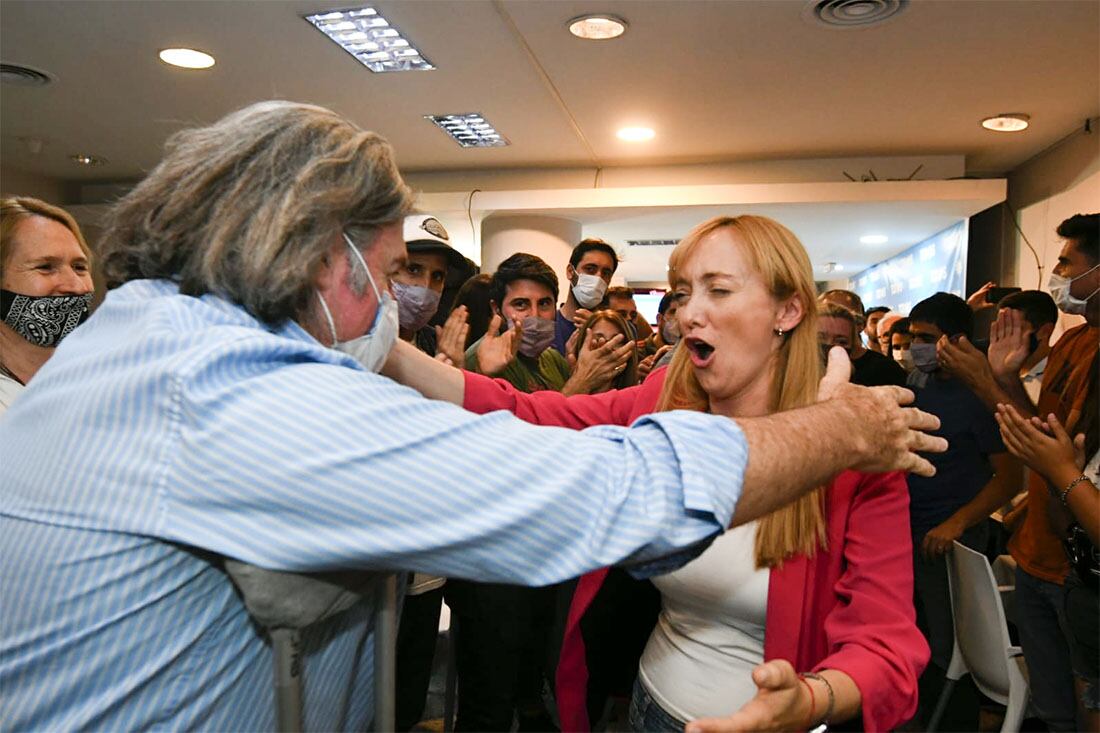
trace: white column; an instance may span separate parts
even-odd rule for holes
[[[523,252],[541,257],[557,274],[559,281],[559,303],[564,301],[569,286],[565,274],[570,255],[574,247],[582,238],[582,228],[579,222],[565,218],[532,215],[528,216],[491,216],[481,223],[482,259],[482,272],[491,274],[504,259],[518,252]]]

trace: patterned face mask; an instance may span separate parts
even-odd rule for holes
[[[54,347],[89,316],[89,310],[93,292],[79,295],[49,296],[30,296],[0,289],[0,319],[30,343],[44,347]]]

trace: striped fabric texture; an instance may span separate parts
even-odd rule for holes
[[[732,420],[693,413],[666,413],[641,419],[630,428],[602,427],[582,431],[532,426],[502,412],[478,417],[452,405],[426,399],[317,342],[295,323],[270,329],[237,306],[214,296],[189,297],[165,281],[136,281],[111,292],[91,319],[69,336],[0,421],[0,717],[6,730],[144,729],[269,730],[274,728],[270,651],[219,564],[222,556],[277,570],[413,571],[493,582],[536,585],[553,583],[608,564],[627,563],[640,575],[672,569],[694,557],[731,520],[748,455],[744,437]],[[308,730],[362,729],[371,723],[371,596],[304,633],[305,723]]]

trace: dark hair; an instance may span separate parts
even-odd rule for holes
[[[877,313],[885,313],[890,311],[890,308],[886,306],[878,306],[867,309],[866,314],[868,320],[870,316]]]
[[[972,338],[974,323],[973,311],[963,299],[956,295],[944,292],[938,292],[930,297],[917,303],[912,309],[909,316],[911,322],[919,321],[933,324],[948,336],[965,335],[968,339]]]
[[[614,286],[607,290],[605,298],[609,301],[611,298],[630,299],[634,299],[634,292],[631,288],[624,286]]]
[[[1054,324],[1058,318],[1058,309],[1049,293],[1037,290],[1025,290],[1009,294],[1000,300],[997,304],[998,308],[1008,308],[1021,311],[1025,319],[1035,330],[1046,324]]]
[[[888,334],[891,345],[892,345],[893,335],[910,335],[910,329],[911,319],[907,317],[903,317],[894,322],[889,330]]]
[[[671,305],[674,295],[672,292],[666,292],[662,297],[658,305],[658,314],[664,315]]]
[[[598,251],[603,252],[609,255],[612,261],[612,272],[616,270],[619,263],[618,255],[614,248],[602,239],[594,238],[586,238],[577,244],[572,251],[569,262],[572,267],[576,268],[579,263],[586,253],[593,251]]]
[[[465,281],[456,294],[452,310],[461,305],[467,307],[467,323],[469,327],[465,345],[465,349],[482,337],[487,331],[492,314],[490,303],[489,289],[491,281],[491,275],[483,273],[472,277]]]
[[[1058,235],[1068,240],[1073,241],[1077,249],[1093,264],[1100,262],[1100,212],[1090,214],[1077,214],[1061,222],[1056,231]]]
[[[489,296],[499,307],[503,305],[507,286],[514,281],[523,279],[530,280],[549,287],[556,302],[559,293],[557,276],[544,260],[534,255],[520,252],[512,255],[500,263],[496,271],[492,276],[489,288]]]

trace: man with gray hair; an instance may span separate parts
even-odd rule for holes
[[[869,390],[847,385],[838,354],[818,405],[740,422],[707,414],[667,412],[641,419],[631,428],[606,427],[578,432],[533,426],[501,413],[479,416],[422,395],[377,373],[390,356],[389,375],[413,368],[436,369],[439,388],[461,402],[463,374],[398,340],[398,311],[389,282],[407,260],[401,225],[413,202],[385,141],[326,109],[287,102],[266,102],[170,138],[164,160],[113,210],[101,255],[110,293],[90,320],[72,333],[0,423],[0,619],[0,717],[11,730],[146,729],[271,730],[271,655],[223,567],[224,558],[290,572],[407,570],[502,583],[548,584],[619,562],[641,575],[670,570],[696,556],[720,531],[770,512],[849,466],[871,471],[931,469],[916,451],[943,450],[943,442],[919,431],[936,427],[936,419],[898,404],[912,398],[902,389]],[[298,652],[306,669],[304,726],[315,730],[364,729],[373,717],[370,617],[376,594],[367,593],[343,611],[303,631]]]

